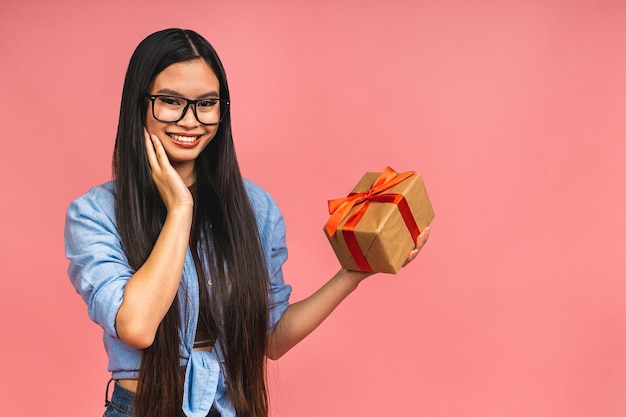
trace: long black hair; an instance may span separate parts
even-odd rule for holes
[[[222,104],[223,119],[215,136],[195,160],[195,208],[190,246],[193,250],[199,277],[212,277],[212,294],[205,322],[213,328],[207,330],[216,334],[222,349],[227,381],[227,395],[240,416],[267,417],[268,405],[265,372],[265,352],[268,324],[268,274],[261,246],[256,218],[246,193],[237,161],[232,137],[230,111]],[[151,176],[144,143],[144,127],[149,101],[144,97],[151,83],[159,73],[172,64],[202,59],[212,68],[219,81],[221,98],[230,100],[225,71],[216,52],[208,42],[194,31],[179,29],[166,29],[150,35],[140,43],[131,58],[124,83],[113,161],[113,171],[116,182],[116,219],[122,242],[129,264],[136,270],[146,261],[157,239],[164,221],[165,210]],[[183,376],[180,367],[180,302],[182,298],[177,295],[157,331],[154,343],[143,352],[135,405],[137,417],[168,417],[180,415],[183,389]],[[200,278],[200,297],[207,297],[206,283]]]

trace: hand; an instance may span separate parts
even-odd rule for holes
[[[416,248],[411,251],[408,256],[403,266],[407,265],[415,259],[420,251],[426,243],[428,239],[430,231],[430,227],[426,227],[420,234],[417,241]]]
[[[190,191],[178,173],[172,166],[161,142],[157,136],[149,133],[144,128],[145,138],[145,144],[149,163],[151,170],[152,178],[169,213],[169,211],[177,207],[193,207],[193,198]]]
[[[420,251],[426,243],[428,239],[430,231],[429,227],[426,227],[419,235],[415,249],[412,250],[407,257],[407,259],[403,265],[404,267],[414,260],[417,256]],[[368,277],[376,274],[372,272],[367,272],[351,270],[342,270],[345,275],[352,279],[356,287],[362,281]]]

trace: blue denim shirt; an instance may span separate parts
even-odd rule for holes
[[[126,259],[117,229],[114,211],[115,182],[112,181],[92,189],[71,203],[67,212],[65,231],[66,255],[70,262],[68,270],[70,280],[87,305],[89,317],[103,328],[103,339],[109,362],[108,368],[114,379],[136,379],[140,365],[142,350],[130,347],[118,338],[115,327],[115,318],[123,299],[125,285],[134,273]],[[226,395],[224,367],[219,358],[221,351],[218,341],[212,352],[193,350],[193,346],[198,319],[199,303],[197,275],[191,253],[188,248],[184,264],[182,280],[178,290],[179,299],[186,300],[187,304],[181,308],[181,366],[186,368],[183,408],[186,415],[192,417],[205,417],[213,404],[224,417],[235,417],[235,410]],[[282,266],[287,258],[283,217],[271,196],[260,187],[245,179],[245,187],[256,214],[261,240],[270,278],[270,332],[276,324],[288,306],[291,287],[283,282]]]

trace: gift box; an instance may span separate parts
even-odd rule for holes
[[[410,251],[415,248],[419,233],[430,224],[435,215],[421,176],[412,171],[400,174],[388,167],[382,173],[370,172],[365,174],[347,197],[329,201],[330,218],[324,227],[325,233],[342,267],[346,269],[373,272],[397,273],[405,262]]]

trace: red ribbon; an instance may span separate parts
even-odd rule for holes
[[[358,267],[361,271],[373,272],[359,246],[354,232],[371,201],[396,204],[414,242],[417,243],[417,236],[421,233],[414,219],[407,202],[402,194],[382,194],[387,190],[398,184],[415,173],[411,171],[401,174],[397,173],[387,166],[367,192],[352,193],[346,197],[328,201],[331,216],[326,225],[329,236],[333,237],[339,225],[354,206],[362,204],[345,222],[343,228],[343,233],[346,244]]]

